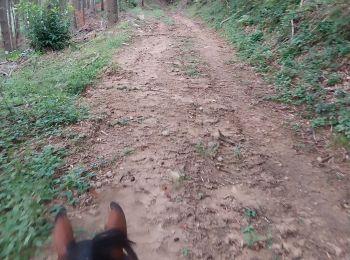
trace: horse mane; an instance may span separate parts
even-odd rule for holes
[[[127,253],[128,259],[133,260],[139,260],[136,254],[132,248],[133,242],[128,239],[124,232],[123,232],[118,229],[112,229],[105,231],[98,234],[92,239],[92,259],[95,260],[103,259],[108,260],[112,260],[112,252],[117,248],[124,248]]]

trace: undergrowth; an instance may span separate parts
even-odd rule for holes
[[[69,152],[47,144],[48,138],[58,134],[63,126],[77,122],[87,117],[87,109],[77,103],[78,96],[88,85],[93,83],[98,75],[111,61],[112,55],[128,38],[128,27],[122,24],[117,33],[105,32],[90,42],[67,49],[62,52],[43,55],[37,53],[31,54],[29,61],[7,79],[0,79],[0,191],[0,259],[28,259],[35,247],[39,247],[48,239],[51,226],[49,203],[53,198],[66,198],[69,203],[76,203],[75,195],[88,191],[90,174],[79,168],[67,172],[62,169],[63,159]]]
[[[226,2],[217,0],[204,1],[200,0],[192,4],[188,10],[189,14],[199,16],[214,28],[221,31],[237,48],[242,59],[255,66],[259,72],[263,74],[276,85],[279,94],[271,99],[277,101],[302,106],[302,115],[310,120],[313,127],[332,126],[341,135],[350,140],[350,95],[348,86],[350,49],[350,12],[347,1],[343,0],[302,1],[298,0],[271,0],[255,1],[234,0]]]

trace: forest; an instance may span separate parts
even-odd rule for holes
[[[0,0],[0,259],[49,259],[56,256],[51,237],[55,215],[64,207],[68,209],[78,239],[89,237],[101,231],[107,203],[117,198],[125,210],[131,240],[136,242],[135,250],[141,259],[256,259],[350,259],[349,234],[350,192],[350,5],[348,0],[201,0],[160,1],[155,0]]]
[[[85,25],[86,15],[96,13],[96,8],[100,8],[100,12],[105,10],[104,1],[92,1],[88,0],[66,1],[17,1],[5,0],[0,3],[0,10],[1,14],[0,19],[3,48],[5,51],[9,52],[26,47],[20,43],[23,37],[28,37],[31,42],[31,46],[37,49],[49,47],[53,49],[64,48],[59,44],[56,46],[51,46],[52,43],[40,43],[43,41],[49,41],[45,37],[50,38],[50,35],[45,35],[43,30],[41,33],[42,40],[38,34],[40,29],[38,22],[43,19],[45,25],[58,26],[55,28],[48,28],[47,34],[54,29],[58,30],[56,37],[62,37],[61,42],[66,41],[65,37],[69,36],[68,30],[70,24],[76,29]],[[106,1],[107,18],[110,23],[114,23],[117,21],[119,9],[117,1]],[[48,9],[55,15],[46,14]],[[27,33],[24,32],[29,29]]]

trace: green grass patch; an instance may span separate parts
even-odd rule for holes
[[[305,115],[311,120],[316,119],[315,127],[332,126],[349,140],[350,136],[350,93],[343,88],[346,83],[346,66],[350,53],[350,13],[345,0],[305,1],[300,6],[300,1],[290,0],[276,0],[250,1],[238,0],[230,3],[228,7],[224,2],[216,0],[198,1],[188,8],[188,14],[192,16],[199,16],[213,28],[219,30],[238,49],[240,58],[252,65],[269,80],[274,82],[278,90],[278,94],[274,100],[295,105],[301,105],[306,111]]]
[[[175,23],[173,19],[171,17],[167,16],[163,18],[164,23],[166,23],[168,25],[174,25]]]
[[[158,19],[164,17],[164,22],[168,22],[171,23],[171,18],[166,16],[165,12],[161,9],[159,5],[155,4],[154,4],[150,6],[149,5],[147,9],[140,6],[137,6],[134,8],[127,9],[128,12],[134,15],[139,17],[150,18],[156,18]]]
[[[47,54],[32,54],[29,62],[17,71],[8,79],[0,79],[0,210],[1,214],[0,219],[0,259],[28,259],[31,254],[47,240],[51,227],[49,203],[52,199],[59,197],[66,198],[69,203],[76,203],[76,196],[88,190],[91,174],[80,168],[67,172],[56,172],[62,166],[64,157],[68,155],[68,151],[64,151],[45,144],[45,139],[50,136],[58,134],[62,127],[79,121],[87,117],[87,109],[77,103],[80,93],[84,91],[87,86],[94,83],[100,72],[111,62],[113,54],[129,37],[128,25],[122,24],[118,32],[112,33],[108,31],[91,41],[60,52]]]

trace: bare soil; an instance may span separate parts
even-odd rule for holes
[[[135,249],[141,259],[350,259],[350,200],[348,155],[333,151],[318,143],[316,134],[303,129],[291,129],[290,122],[297,120],[293,109],[264,100],[275,91],[257,75],[252,68],[237,60],[231,46],[214,31],[180,13],[170,14],[174,24],[152,19],[147,20],[137,27],[132,41],[115,56],[114,61],[117,65],[106,72],[97,86],[89,88],[81,102],[90,106],[94,118],[66,130],[78,133],[81,138],[75,145],[76,152],[69,160],[69,165],[97,165],[98,171],[93,184],[95,189],[81,197],[82,205],[70,213],[79,236],[83,237],[102,230],[109,202],[113,200],[121,204],[127,216],[129,237],[136,242]]]

